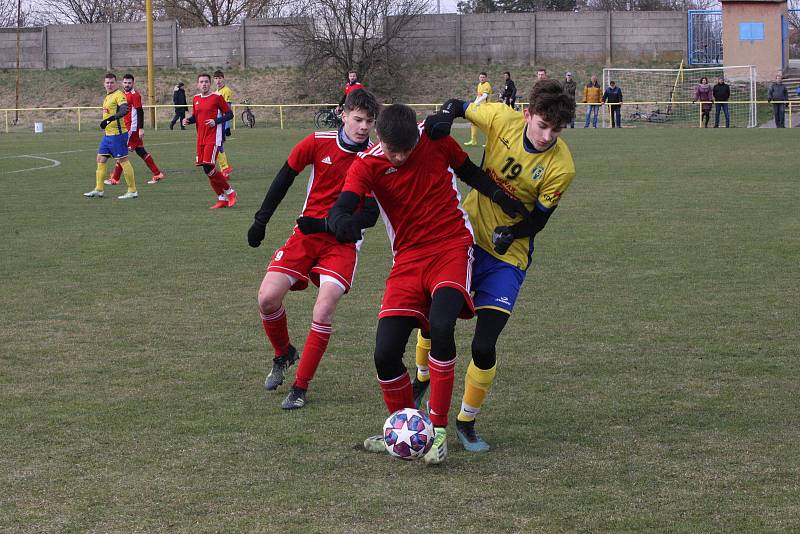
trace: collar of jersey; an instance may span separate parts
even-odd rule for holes
[[[557,140],[558,139],[554,140],[552,144],[545,149],[540,151],[536,149],[527,137],[526,132],[527,134],[527,124],[523,130],[523,146],[526,152],[531,153],[538,154],[543,153],[549,150],[556,144]]]
[[[367,149],[369,145],[369,138],[364,142],[359,144],[354,142],[348,138],[342,125],[339,129],[338,134],[338,141],[341,147],[346,150],[352,152],[361,152]]]

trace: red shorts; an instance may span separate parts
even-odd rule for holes
[[[473,256],[471,244],[435,252],[421,257],[416,255],[406,259],[396,257],[388,278],[378,318],[390,316],[415,316],[423,329],[429,330],[428,319],[433,292],[442,287],[451,287],[461,292],[466,300],[459,317],[463,319],[471,319],[475,314],[474,306],[469,291]]]
[[[282,247],[276,250],[267,268],[267,272],[281,272],[298,280],[290,289],[294,291],[306,289],[309,279],[318,287],[320,275],[327,275],[334,278],[344,285],[346,292],[350,289],[355,273],[357,262],[357,253],[354,245],[350,243],[339,243],[332,234],[324,233],[305,235],[295,227],[294,232]]]
[[[134,151],[136,148],[143,147],[143,139],[141,134],[141,130],[136,130],[138,131],[130,132],[129,134],[127,146],[129,151]]]
[[[216,165],[216,158],[220,147],[214,144],[198,144],[197,147],[196,162],[195,166],[210,165]]]

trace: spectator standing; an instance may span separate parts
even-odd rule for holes
[[[696,87],[693,102],[701,101],[701,121],[704,129],[708,127],[713,98],[713,90],[708,81],[707,77],[703,76],[700,80],[699,84]]]
[[[502,102],[513,109],[515,105],[516,97],[516,89],[514,81],[511,78],[510,72],[506,71],[504,74],[505,79],[505,83],[503,93],[501,94],[501,98]]]
[[[180,126],[181,130],[186,130],[182,123],[188,110],[185,91],[183,82],[179,82],[174,88],[173,95],[173,103],[175,106],[174,111],[174,115],[170,123],[170,129],[172,130],[177,122]]]
[[[540,81],[548,79],[547,73],[545,68],[544,67],[541,67],[537,68],[537,82]]]
[[[621,106],[623,99],[621,88],[616,86],[616,82],[612,80],[609,82],[609,86],[602,95],[602,103],[609,104],[609,109],[611,117],[611,128],[621,128]]]
[[[573,80],[571,72],[566,72],[564,81],[562,84],[565,93],[575,100],[577,85],[576,81]],[[570,129],[575,127],[575,119],[574,114],[569,124]]]
[[[772,103],[773,107],[775,126],[777,128],[785,128],[785,102],[788,101],[788,91],[786,87],[782,82],[782,74],[776,74],[775,82],[769,86],[768,95],[768,102]],[[780,102],[779,104],[772,101]]]
[[[584,88],[583,102],[587,104],[586,117],[584,128],[588,128],[590,123],[590,118],[592,121],[592,126],[597,129],[597,120],[603,92],[598,82],[596,75],[592,75],[590,80]]]
[[[714,129],[719,127],[720,110],[724,112],[725,118],[725,127],[730,128],[730,117],[728,100],[730,99],[730,86],[726,84],[723,76],[718,77],[718,83],[713,88],[713,99],[715,103],[715,116]]]

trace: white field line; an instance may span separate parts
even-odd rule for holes
[[[20,155],[2,156],[0,159],[8,159],[13,158],[33,156],[56,155],[76,153],[85,152],[93,152],[97,149],[78,149],[76,150],[63,151],[55,152],[45,152]],[[158,146],[182,144],[194,144],[193,142],[181,141],[176,142],[154,143],[147,145],[149,146]]]
[[[34,155],[21,155],[17,156],[11,156],[9,157],[24,158],[29,158],[38,160],[42,160],[50,162],[50,164],[42,166],[11,171],[7,171],[0,174],[10,174],[31,171],[45,169],[59,166],[62,163],[58,160]]]

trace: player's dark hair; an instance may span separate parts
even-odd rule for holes
[[[534,84],[529,95],[529,103],[527,107],[529,113],[539,115],[551,126],[555,128],[561,128],[572,120],[575,114],[575,100],[564,91],[560,83],[556,80],[541,80]]]
[[[220,70],[216,70],[215,72],[214,70],[213,77],[215,77],[224,78],[224,73]]]
[[[392,149],[399,151],[406,151],[412,149],[418,140],[419,136],[419,130],[417,124],[416,114],[412,108],[402,104],[392,104],[382,110],[377,120],[376,127],[377,133],[382,143],[386,144]]]
[[[128,73],[127,73],[123,76],[123,80],[125,79],[129,79],[133,81],[134,81],[134,77],[132,74]]]
[[[546,74],[546,68],[544,67],[538,67],[536,72],[538,73],[539,72],[545,72]]]
[[[486,72],[484,71],[483,71],[479,73],[479,75],[488,76]]]
[[[209,74],[205,73],[202,73],[198,75],[197,80],[199,81],[200,78],[205,77],[209,79],[209,81],[211,80],[211,76]]]
[[[349,77],[349,74],[353,73],[354,74],[358,74],[356,70],[349,70],[347,74],[348,74]]]
[[[116,80],[117,78],[115,74],[110,72],[105,74],[104,79],[112,79]]]
[[[511,76],[511,73],[509,71],[505,71],[504,74],[504,75],[508,75],[510,79]]]
[[[373,94],[364,89],[359,89],[350,92],[345,99],[343,106],[344,110],[349,112],[358,109],[360,109],[367,112],[368,116],[377,119],[380,111],[380,105]]]

